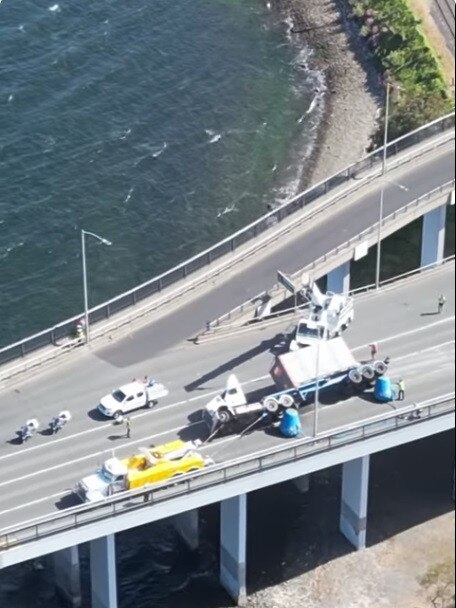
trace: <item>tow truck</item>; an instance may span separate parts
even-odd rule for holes
[[[144,381],[134,380],[128,384],[122,386],[102,398],[98,407],[99,412],[108,418],[121,419],[124,414],[136,409],[144,407],[154,407],[160,398],[167,396],[169,392],[164,385],[156,381],[145,378]]]
[[[102,500],[114,494],[144,487],[173,478],[177,478],[187,473],[195,472],[214,463],[210,458],[201,454],[198,449],[202,445],[200,441],[189,442],[177,441],[151,448],[143,448],[140,453],[125,459],[120,459],[113,457],[105,461],[96,473],[83,478],[76,486],[74,491],[82,501],[91,503]]]
[[[367,364],[357,363],[343,338],[339,337],[328,340],[322,340],[318,343],[296,351],[292,351],[276,356],[269,372],[277,388],[261,400],[254,402],[248,401],[238,380],[234,374],[230,375],[227,381],[225,390],[209,402],[203,411],[203,418],[208,428],[210,440],[218,434],[234,432],[241,427],[245,430],[258,423],[273,424],[279,420],[286,409],[293,407],[297,409],[310,403],[318,385],[319,392],[335,387],[342,397],[346,398],[373,386],[377,378],[384,375],[387,370],[387,364],[383,361],[373,361]]]

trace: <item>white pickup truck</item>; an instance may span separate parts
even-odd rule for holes
[[[160,398],[167,396],[169,392],[164,385],[154,380],[147,380],[147,382],[142,382],[135,380],[115,390],[101,399],[98,409],[103,415],[109,418],[119,419],[125,414],[136,409],[144,407],[154,407]]]

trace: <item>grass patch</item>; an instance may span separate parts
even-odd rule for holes
[[[454,104],[448,88],[447,82],[438,57],[431,48],[421,30],[421,20],[417,18],[406,0],[349,0],[353,16],[359,24],[360,29],[377,61],[385,82],[390,82],[393,86],[390,124],[390,139],[394,139],[452,111]],[[379,142],[383,139],[382,128],[378,134]]]

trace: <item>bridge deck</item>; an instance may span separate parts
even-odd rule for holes
[[[115,450],[116,454],[126,455],[142,445],[161,443],[179,436],[188,439],[204,436],[205,430],[199,419],[198,411],[213,394],[221,390],[229,373],[235,372],[249,391],[272,384],[267,374],[271,361],[270,347],[276,342],[276,334],[285,328],[276,327],[199,346],[183,341],[174,348],[157,355],[153,343],[143,352],[140,364],[115,345],[98,352],[82,352],[69,363],[1,393],[0,429],[0,529],[75,504],[70,489],[77,480],[90,472]],[[347,341],[360,360],[368,356],[368,342],[379,342],[380,354],[392,357],[391,374],[393,378],[404,377],[407,385],[406,405],[454,391],[454,263],[382,290],[379,294],[362,295],[357,298],[355,322],[346,335]],[[122,383],[145,373],[155,376],[169,386],[170,395],[151,411],[140,411],[132,416],[132,439],[127,441],[111,423],[99,420],[94,410],[100,396]],[[319,428],[324,431],[355,421],[367,419],[391,408],[371,401],[366,397],[337,403],[322,403]],[[271,447],[284,441],[261,430],[244,437],[215,440],[206,450],[218,462]],[[16,445],[13,439],[15,430],[29,417],[35,416],[45,423],[62,408],[70,410],[75,418],[60,436],[37,435],[27,446]],[[437,296],[441,291],[447,295],[448,302],[443,315],[436,315]],[[303,411],[303,422],[306,429],[311,429],[312,415]]]

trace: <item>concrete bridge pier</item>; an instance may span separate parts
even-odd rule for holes
[[[115,543],[115,536],[114,534],[91,541],[90,544],[90,566],[91,578],[92,600],[92,608],[117,608],[117,587],[116,566]]]
[[[342,265],[328,273],[327,278],[327,291],[330,291],[334,293],[348,294],[350,290],[350,261],[349,261],[342,264]]]
[[[298,491],[299,493],[304,494],[308,493],[310,489],[311,475],[307,474],[294,479],[293,483],[295,487]]]
[[[64,600],[66,604],[72,608],[81,608],[82,604],[80,575],[79,552],[79,548],[76,544],[76,546],[61,550],[53,554],[54,574],[54,580],[58,595]]]
[[[426,266],[438,263],[442,261],[444,257],[445,234],[446,222],[446,204],[426,213],[423,217],[421,256],[421,266]]]
[[[244,606],[247,597],[246,586],[246,561],[247,513],[247,494],[221,501],[220,546],[220,583],[236,603],[240,606]]]
[[[344,463],[343,468],[340,524],[340,529],[342,533],[353,546],[358,550],[364,549],[366,545],[367,515],[369,482],[370,456],[367,456]]]
[[[199,548],[199,510],[195,509],[176,515],[173,519],[173,525],[190,550],[195,551]]]

